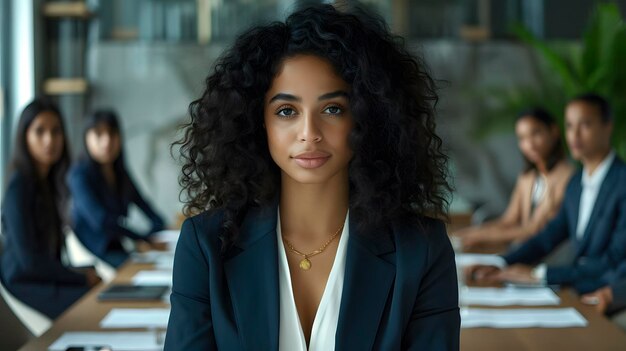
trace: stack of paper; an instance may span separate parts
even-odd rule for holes
[[[64,351],[72,346],[76,347],[87,346],[106,346],[116,351],[163,351],[164,332],[66,332],[49,347],[48,351]]]
[[[550,288],[515,288],[511,287],[505,288],[488,288],[469,287],[461,289],[460,300],[461,305],[503,306],[512,305],[536,306],[545,305],[557,305],[561,302],[559,298]]]
[[[170,309],[164,308],[140,309],[129,309],[115,308],[110,311],[100,323],[101,328],[166,328],[168,323]]]
[[[172,269],[174,260],[174,254],[170,252],[152,251],[140,253],[133,253],[131,257],[134,263],[143,263],[154,264],[157,269]]]
[[[172,270],[142,270],[137,273],[132,279],[133,284],[138,285],[163,285],[172,286]]]
[[[462,267],[479,264],[484,265],[491,265],[499,267],[503,267],[506,266],[506,263],[502,257],[498,255],[490,254],[478,254],[460,253],[455,256],[457,266]]]
[[[542,309],[493,309],[463,308],[461,312],[461,328],[485,327],[500,328],[522,328],[535,327],[554,328],[577,327],[583,327],[587,325],[586,319],[574,308]]]

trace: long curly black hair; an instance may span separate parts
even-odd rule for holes
[[[180,182],[182,187],[181,198],[186,203],[184,213],[189,215],[209,209],[220,209],[224,214],[222,240],[227,247],[236,239],[241,221],[250,207],[266,204],[274,198],[280,189],[280,172],[270,155],[263,123],[264,97],[284,59],[299,54],[316,55],[329,61],[338,73],[350,86],[350,103],[354,124],[349,140],[354,155],[349,165],[351,215],[363,226],[378,227],[395,218],[409,214],[446,217],[450,189],[447,171],[447,157],[442,151],[442,141],[435,133],[435,108],[438,98],[436,87],[422,59],[409,53],[402,38],[391,34],[385,22],[378,16],[359,10],[342,12],[329,4],[307,8],[293,13],[285,21],[254,27],[239,36],[233,46],[222,55],[207,79],[204,94],[189,105],[191,121],[184,126],[184,136],[172,146],[179,145],[183,164]]]

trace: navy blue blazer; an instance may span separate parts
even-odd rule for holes
[[[337,350],[459,350],[460,319],[458,305],[458,292],[454,254],[442,222],[430,219],[422,219],[421,224],[398,221],[393,223],[388,232],[360,233],[351,218],[349,226],[350,234],[347,250],[344,284],[335,341]],[[250,210],[244,219],[235,247],[220,255],[221,240],[217,238],[223,215],[220,211],[206,212],[184,222],[175,255],[171,301],[171,310],[164,350],[277,350],[279,337],[279,299],[278,250],[276,233],[277,209],[275,205]]]
[[[611,286],[613,298],[612,307],[617,310],[621,310],[626,309],[626,276],[621,280],[616,282]]]
[[[16,171],[10,179],[3,203],[2,212],[2,229],[5,239],[3,251],[0,257],[0,277],[7,290],[21,301],[41,312],[53,319],[59,315],[89,290],[85,276],[70,269],[62,264],[59,251],[51,247],[50,232],[42,232],[37,222],[42,218],[36,209],[36,197],[37,187],[35,183],[26,179]]]
[[[164,228],[164,221],[141,196],[130,177],[126,174],[127,179],[117,180],[128,182],[130,190],[126,196],[121,196],[110,189],[97,165],[87,160],[81,160],[70,169],[68,180],[68,185],[73,196],[72,217],[73,229],[79,239],[88,249],[99,257],[104,258],[111,247],[121,248],[120,239],[125,236],[134,239],[145,240],[148,235]],[[128,213],[128,207],[130,203],[134,203],[144,212],[151,222],[152,227],[146,235],[141,235],[125,227],[124,222]]]
[[[612,290],[613,300],[607,311],[610,314],[616,313],[626,309],[626,260],[625,259],[617,270],[616,277],[610,286],[611,290]]]
[[[626,258],[626,164],[616,156],[600,188],[589,222],[581,239],[576,238],[576,230],[579,212],[579,206],[582,190],[582,171],[577,172],[568,183],[562,206],[556,217],[547,224],[545,228],[518,248],[503,256],[508,264],[520,263],[534,264],[541,260],[561,243],[569,238],[573,243],[575,254],[572,264],[561,266],[547,266],[547,284],[570,285],[583,294],[611,283],[615,278],[617,268]]]

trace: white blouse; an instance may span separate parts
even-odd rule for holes
[[[310,343],[308,350],[313,351],[326,351],[335,349],[335,337],[339,314],[344,279],[345,265],[349,228],[349,212],[345,220],[337,251],[312,327]],[[280,212],[279,210],[277,225],[277,234],[279,263],[280,315],[279,338],[279,351],[307,351],[306,342],[295,303],[292,286],[289,267],[283,242],[280,224]]]

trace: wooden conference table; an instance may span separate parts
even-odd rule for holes
[[[557,328],[553,329],[541,328],[506,329],[474,328],[461,330],[461,350],[466,351],[477,350],[486,351],[547,350],[545,351],[564,350],[572,351],[577,350],[626,350],[626,334],[608,320],[594,311],[592,307],[583,305],[578,300],[574,293],[567,290],[558,293],[561,299],[561,307],[574,307],[588,320],[589,326],[582,328]],[[104,284],[95,288],[87,294],[58,319],[48,331],[38,338],[31,341],[20,349],[20,351],[40,351],[44,350],[66,331],[100,331],[99,323],[112,308],[151,308],[168,307],[164,302],[97,302],[97,295],[104,288]],[[129,282],[134,274],[141,270],[151,269],[152,265],[146,264],[128,263],[121,268],[114,282]],[[106,329],[110,331],[122,329]]]
[[[561,307],[575,307],[588,321],[588,326],[581,328],[521,328],[503,329],[481,328],[462,329],[461,336],[461,351],[467,351],[477,350],[484,351],[523,351],[588,350],[601,351],[626,350],[626,334],[608,320],[594,311],[592,307],[581,304],[577,296],[569,290],[564,290],[557,293],[561,299]],[[50,329],[38,338],[32,340],[20,349],[20,351],[43,351],[66,331],[95,331],[104,330],[99,327],[99,323],[112,308],[158,308],[169,307],[163,302],[98,302],[97,297],[98,293],[106,287],[102,284],[93,289],[56,320]],[[153,265],[128,262],[120,268],[113,282],[118,283],[128,283],[138,271],[152,269]],[[125,329],[106,329],[108,331],[123,330]]]

